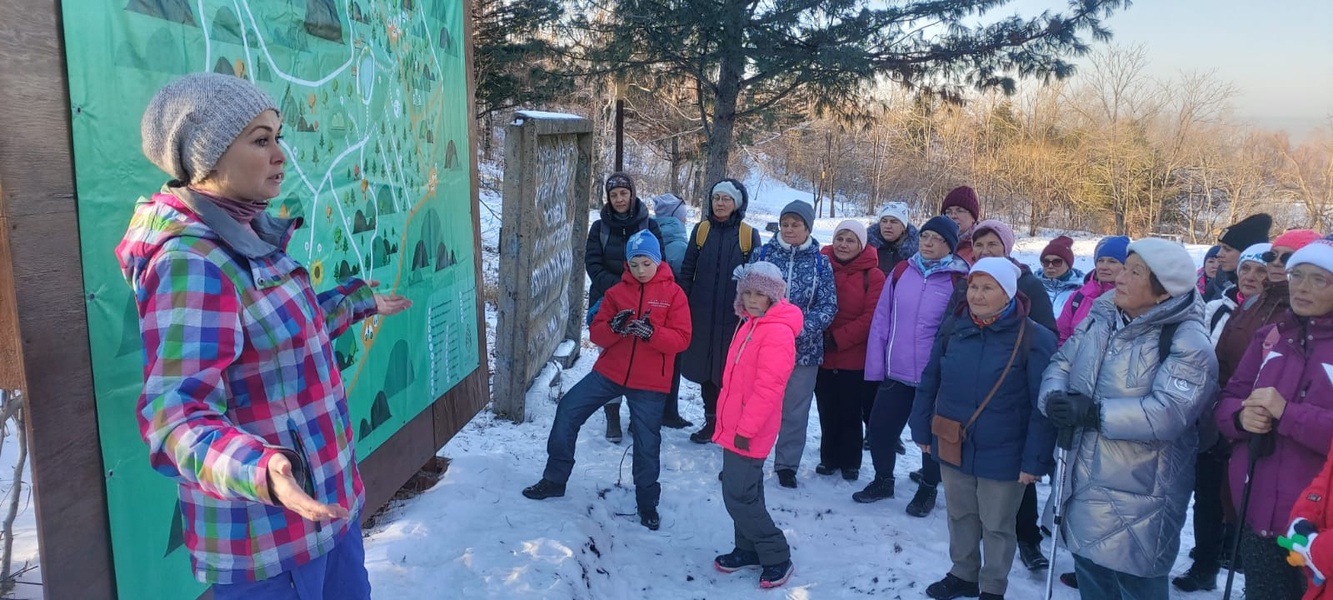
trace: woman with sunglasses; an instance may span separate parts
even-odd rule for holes
[[[1221,395],[1215,419],[1223,435],[1234,444],[1228,474],[1232,498],[1241,498],[1247,485],[1250,489],[1249,505],[1243,521],[1239,556],[1246,572],[1244,596],[1250,600],[1296,600],[1303,595],[1307,582],[1302,570],[1287,563],[1287,551],[1276,544],[1275,538],[1287,532],[1289,515],[1307,483],[1317,475],[1327,457],[1333,429],[1333,385],[1325,365],[1333,362],[1333,241],[1321,239],[1309,243],[1285,258],[1285,250],[1274,251],[1274,260],[1286,259],[1291,307],[1277,315],[1274,324],[1257,329]],[[1281,248],[1294,248],[1309,233],[1289,231],[1273,243]],[[1261,436],[1264,453],[1257,456],[1252,477],[1248,477],[1250,439]]]

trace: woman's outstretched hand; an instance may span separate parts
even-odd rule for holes
[[[393,294],[374,294],[378,314],[386,316],[397,314],[411,307],[413,302],[404,296]],[[373,288],[380,285],[379,280],[367,280],[367,285]]]
[[[270,458],[267,466],[270,489],[275,500],[282,506],[300,515],[310,521],[327,521],[337,519],[347,519],[350,515],[347,509],[336,504],[322,504],[308,495],[293,475],[291,461],[284,455],[280,453]]]

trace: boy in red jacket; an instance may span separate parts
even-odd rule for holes
[[[1296,500],[1291,513],[1292,522],[1286,535],[1278,539],[1278,544],[1290,551],[1288,562],[1294,566],[1306,566],[1307,588],[1302,600],[1333,600],[1333,592],[1325,581],[1326,576],[1333,572],[1333,535],[1329,535],[1328,529],[1333,528],[1333,511],[1330,507],[1330,496],[1333,492],[1333,449],[1330,449],[1330,459],[1326,461],[1321,471]]]
[[[795,340],[803,325],[802,311],[785,300],[786,285],[779,268],[769,262],[758,262],[738,268],[738,291],[734,308],[741,321],[729,349],[721,393],[718,401],[716,427],[712,440],[723,447],[722,491],[724,503],[734,522],[735,548],[729,553],[715,557],[715,568],[728,573],[747,567],[761,567],[760,588],[783,586],[793,572],[789,546],[783,533],[773,522],[764,504],[763,465],[775,442],[780,428],[785,390],[795,364]]]
[[[524,496],[537,500],[562,496],[574,465],[575,447],[579,430],[589,417],[608,401],[623,396],[627,399],[631,415],[630,432],[633,438],[633,474],[639,518],[644,526],[656,531],[661,525],[657,509],[661,489],[658,480],[660,468],[660,430],[667,393],[670,389],[675,356],[689,345],[691,322],[687,300],[668,265],[662,263],[660,244],[652,233],[643,229],[630,237],[626,247],[627,265],[620,282],[607,291],[590,329],[590,339],[603,349],[592,371],[567,392],[558,405],[548,441],[548,459],[542,480],[522,491]]]

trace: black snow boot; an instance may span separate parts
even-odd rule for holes
[[[638,512],[640,519],[642,525],[653,531],[657,531],[660,527],[660,516],[658,512],[655,508],[641,508]]]
[[[525,489],[521,492],[525,497],[536,500],[541,500],[554,497],[563,497],[565,494],[565,484],[560,484],[544,479],[535,484]]]
[[[855,481],[859,479],[859,469],[853,468],[842,468],[841,472],[843,479],[847,481]]]
[[[1212,591],[1216,589],[1216,579],[1221,567],[1211,567],[1195,562],[1184,575],[1172,579],[1172,584],[1183,592],[1206,591]]]
[[[662,421],[662,427],[674,429],[683,429],[691,426],[694,424],[677,414],[671,414],[669,415],[665,415]]]
[[[1018,542],[1018,552],[1021,560],[1027,569],[1034,571],[1044,569],[1049,567],[1049,561],[1043,553],[1041,548],[1040,543],[1028,542]]]
[[[951,600],[962,597],[974,598],[980,595],[979,587],[977,582],[969,582],[956,577],[951,574],[947,574],[944,579],[934,583],[926,588],[926,595],[937,600]]]
[[[1078,580],[1075,572],[1067,572],[1062,574],[1058,577],[1062,584],[1074,589],[1078,589]]]
[[[819,463],[815,468],[815,472],[820,475],[831,475],[838,471],[836,468],[827,466],[823,463]]]
[[[1004,600],[1004,595],[996,594],[988,592],[984,592],[980,594],[980,600]]]
[[[938,489],[937,486],[931,485],[921,484],[906,508],[906,513],[915,517],[925,517],[929,515],[935,507]]]
[[[623,438],[620,416],[620,405],[617,403],[604,406],[604,410],[606,417],[606,439],[610,442],[617,444],[621,442]]]
[[[759,582],[760,587],[764,589],[779,587],[785,584],[794,572],[794,566],[792,561],[788,560],[778,564],[763,566]]]
[[[862,490],[852,495],[853,500],[859,503],[872,503],[881,500],[894,497],[894,480],[891,478],[884,478],[876,477]]]
[[[715,568],[720,571],[726,573],[731,573],[744,568],[755,567],[761,566],[758,554],[754,551],[745,551],[738,549],[733,549],[730,553],[717,556],[714,562]]]
[[[700,444],[706,444],[711,443],[715,430],[715,424],[716,417],[712,414],[705,414],[705,423],[702,428],[690,435],[690,440],[695,443]]]
[[[780,469],[775,472],[779,481],[779,485],[786,488],[797,488],[796,474],[795,470],[787,469]]]

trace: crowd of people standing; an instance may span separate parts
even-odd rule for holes
[[[932,514],[943,491],[952,567],[924,591],[929,598],[1003,598],[1015,558],[1032,571],[1051,568],[1043,546],[1066,548],[1076,567],[1058,578],[1086,599],[1167,598],[1171,585],[1183,591],[1215,590],[1223,568],[1244,568],[1247,599],[1297,600],[1311,588],[1321,555],[1313,542],[1324,519],[1318,493],[1295,505],[1327,460],[1333,417],[1327,408],[1333,370],[1321,367],[1324,320],[1333,321],[1333,242],[1310,230],[1289,230],[1270,241],[1271,217],[1256,214],[1225,229],[1200,266],[1179,242],[1110,235],[1096,242],[1089,274],[1075,268],[1074,241],[1064,235],[1049,241],[1031,267],[1013,258],[1015,235],[1006,222],[984,218],[977,193],[963,185],[946,194],[936,215],[917,223],[905,202],[885,202],[874,222],[842,220],[825,246],[812,235],[816,218],[811,204],[797,200],[781,209],[777,230],[767,242],[744,219],[751,198],[742,182],[727,178],[713,185],[701,221],[686,235],[636,221],[643,203],[614,196],[634,189],[627,175],[617,172],[606,183],[610,242],[595,223],[588,237],[588,273],[614,273],[633,250],[606,250],[625,236],[653,249],[684,246],[673,284],[682,292],[661,324],[688,332],[678,354],[638,362],[652,372],[623,374],[623,385],[589,397],[579,383],[561,402],[551,436],[552,459],[543,480],[523,492],[536,499],[562,494],[572,461],[570,434],[613,394],[634,397],[645,389],[675,397],[681,376],[701,385],[705,421],[689,439],[723,447],[722,498],[735,523],[735,549],[714,559],[722,572],[761,566],[760,586],[781,586],[793,572],[790,549],[764,507],[764,463],[770,454],[777,486],[796,488],[812,401],[821,433],[815,475],[861,479],[863,448],[869,450],[872,476],[850,499],[867,504],[894,497],[903,432],[922,450],[921,466],[907,474],[917,488],[904,509],[915,518]],[[595,342],[607,349],[597,362],[627,362],[652,349],[619,351],[651,315],[619,303],[594,309]],[[659,433],[634,436],[636,487],[655,486]],[[1192,567],[1171,579],[1191,497],[1194,501]],[[673,397],[647,402],[649,424],[680,419]],[[639,495],[641,521],[653,530],[659,525],[654,494]],[[682,202],[670,195],[653,200],[659,214],[678,220]],[[1047,478],[1060,483],[1042,511],[1035,484]],[[618,284],[641,296],[649,289],[626,273]],[[618,419],[608,409],[608,439],[619,442]],[[1292,528],[1293,509],[1304,510],[1301,531]]]

